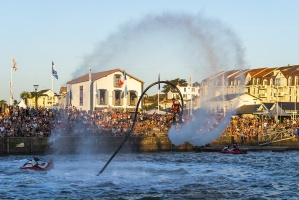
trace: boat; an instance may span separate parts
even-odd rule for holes
[[[236,144],[235,144],[231,147],[232,146],[224,147],[221,151],[221,153],[228,154],[245,154],[248,152],[246,151],[240,150]]]
[[[54,162],[52,161],[46,162],[38,161],[40,162],[35,162],[31,160],[27,161],[22,167],[19,168],[22,170],[29,170],[42,171],[46,171],[51,170],[54,166]]]

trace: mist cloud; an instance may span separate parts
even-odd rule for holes
[[[129,73],[144,81],[146,87],[157,80],[157,75],[159,71],[161,75],[161,80],[170,80],[179,78],[188,80],[191,73],[194,80],[200,82],[204,79],[219,72],[234,69],[241,69],[245,66],[244,55],[244,49],[239,39],[232,29],[219,20],[206,18],[201,13],[194,15],[183,13],[168,13],[157,15],[148,15],[139,20],[135,20],[122,24],[119,29],[97,44],[92,54],[86,56],[81,65],[74,73],[74,77],[88,73],[87,67],[90,63],[93,72],[103,71],[118,68],[124,69]],[[204,112],[195,117],[193,121],[178,130],[173,127],[169,132],[169,137],[173,143],[178,145],[186,141],[194,145],[203,145],[212,141],[221,135],[224,128],[228,125],[231,114],[227,115],[222,121],[208,131],[198,131],[208,123],[214,123],[215,119],[205,120],[208,114]]]
[[[88,73],[87,67],[90,63],[93,72],[103,71],[118,68],[124,69],[129,73],[144,81],[146,86],[157,80],[157,73],[160,72],[161,76],[161,80],[171,80],[177,78],[187,79],[191,73],[194,80],[199,82],[203,79],[217,72],[230,69],[241,68],[244,66],[244,49],[234,31],[217,19],[208,19],[200,14],[194,15],[183,13],[164,13],[159,15],[148,15],[139,20],[135,20],[122,24],[117,30],[102,41],[97,44],[92,54],[86,56],[79,68],[73,74],[74,77]]]

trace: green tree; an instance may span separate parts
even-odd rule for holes
[[[30,92],[24,91],[20,94],[20,98],[25,100],[25,104],[27,105],[28,99],[31,98],[32,98],[32,96]]]
[[[13,103],[14,106],[17,106],[18,104],[17,100],[14,100]]]
[[[0,100],[0,104],[2,108],[3,105],[7,105],[7,104],[6,100]]]
[[[183,85],[187,84],[187,81],[184,79],[176,78],[178,79],[170,80],[168,81],[175,85]],[[168,84],[166,84],[163,86],[161,91],[166,94],[171,90],[174,88],[170,85]]]

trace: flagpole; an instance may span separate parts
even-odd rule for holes
[[[190,108],[190,114],[192,117],[192,108],[193,110],[192,106],[193,107],[192,103],[193,105],[192,98],[192,73],[190,76],[190,88],[191,98],[190,103],[191,101]]]
[[[12,105],[12,94],[13,96],[12,91],[12,68],[11,66],[11,71],[10,84],[10,105]]]
[[[53,109],[54,96],[53,85],[53,75],[51,75],[52,89],[53,94],[52,92],[52,98],[51,109]]]
[[[89,98],[89,103],[90,107],[89,105],[91,111],[95,110],[93,108],[94,103],[93,102],[93,96],[94,96],[93,92],[93,88],[91,84],[92,84],[91,77],[91,68],[90,63],[88,67],[89,67],[89,94],[90,94],[89,96],[90,100]]]
[[[12,105],[12,101],[13,93],[11,92],[13,92],[12,77],[12,76],[13,63],[11,63],[12,65],[10,68],[11,68],[10,72],[11,70],[10,84],[10,105]],[[11,62],[13,62],[13,56],[11,53]]]
[[[158,88],[158,115],[160,110],[159,109],[159,99],[160,87],[159,87]],[[158,81],[160,81],[160,74],[158,70]],[[161,86],[159,84],[161,83],[158,83],[158,85]]]

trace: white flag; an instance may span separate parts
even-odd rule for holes
[[[12,64],[12,68],[15,72],[16,71],[18,70],[18,66],[14,58],[13,57],[11,62]]]

